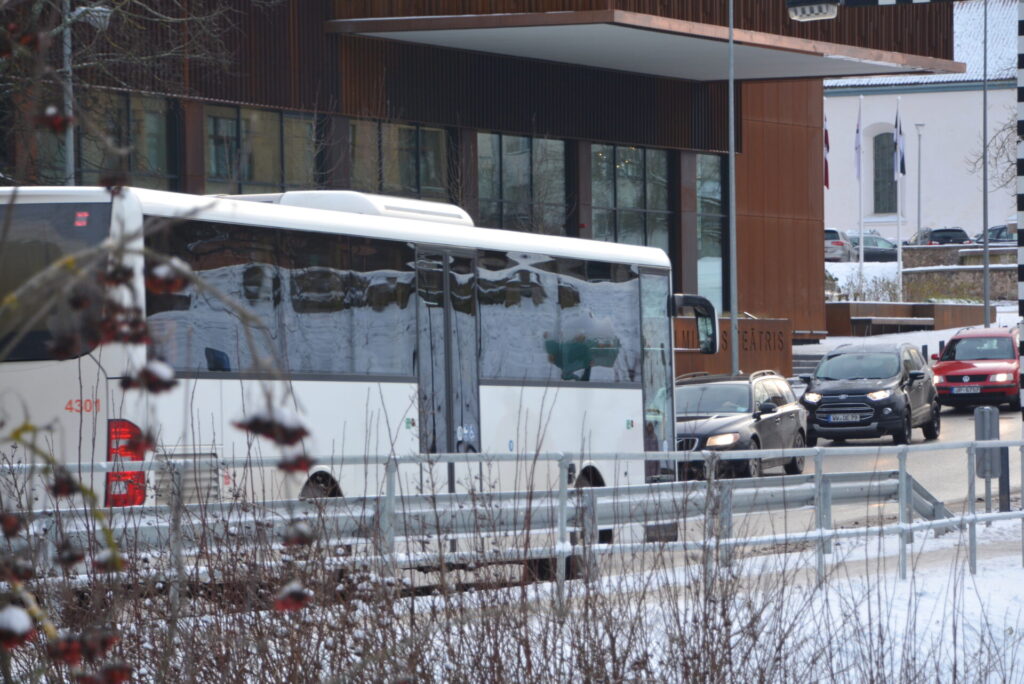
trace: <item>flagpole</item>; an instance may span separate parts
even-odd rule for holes
[[[858,182],[858,205],[859,227],[859,280],[861,293],[864,293],[864,226],[863,203],[862,153],[862,143],[861,120],[863,95],[860,95],[858,105],[858,117],[857,122],[855,146],[857,178]]]
[[[903,293],[902,274],[903,266],[901,230],[902,226],[900,201],[901,197],[901,170],[900,166],[902,161],[901,139],[901,125],[899,111],[901,98],[897,96],[897,105],[896,128],[894,132],[894,143],[895,147],[894,160],[894,174],[896,182],[896,211],[897,263],[897,290],[899,301],[903,302]]]

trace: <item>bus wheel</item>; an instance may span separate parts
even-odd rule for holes
[[[589,467],[584,469],[580,475],[576,480],[575,485],[577,489],[581,489],[591,487],[604,487],[605,483],[599,472],[595,469]],[[614,533],[613,529],[598,529],[598,544],[610,544],[614,543]]]
[[[341,496],[341,491],[339,486],[330,475],[322,472],[318,472],[311,476],[304,485],[299,495],[300,499],[332,498]]]

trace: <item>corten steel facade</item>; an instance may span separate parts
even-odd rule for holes
[[[229,0],[239,11],[237,29],[225,38],[234,63],[226,67],[180,61],[173,88],[161,87],[144,68],[131,76],[140,91],[166,99],[166,178],[154,177],[155,186],[197,193],[283,189],[306,186],[367,189],[367,155],[373,156],[375,183],[387,192],[389,180],[385,159],[413,151],[415,170],[396,172],[394,183],[409,194],[458,203],[484,226],[512,204],[488,194],[486,174],[501,178],[509,149],[525,149],[535,169],[527,172],[534,209],[515,209],[535,217],[546,201],[554,207],[543,230],[587,238],[637,239],[666,248],[674,264],[677,290],[695,292],[710,287],[720,302],[729,302],[725,208],[728,91],[724,80],[692,80],[363,36],[337,20],[468,15],[498,25],[529,14],[574,12],[581,17],[617,17],[661,31],[704,31],[720,42],[727,19],[725,0],[658,1],[654,0],[290,0],[270,8],[254,9],[244,0]],[[770,321],[772,344],[741,351],[741,368],[753,363],[790,371],[789,341],[819,337],[826,328],[821,243],[823,224],[822,79],[779,76],[780,80],[737,82],[737,236],[740,312]],[[783,0],[736,0],[736,30],[772,35],[783,48],[796,50],[823,40],[867,60],[898,54],[947,61],[952,57],[952,10],[942,3],[844,11],[836,21],[801,24],[788,20]],[[643,164],[639,206],[622,206],[619,172],[630,164]],[[238,141],[259,125],[265,133],[247,152],[245,179],[229,179],[220,164],[240,172]],[[565,178],[555,202],[536,197],[553,175]],[[539,152],[550,140],[557,143],[558,162],[545,168]],[[780,329],[785,331],[785,349],[772,356]],[[257,157],[269,143],[278,150],[269,161]],[[699,254],[710,254],[711,271],[701,271]],[[767,339],[750,319],[751,339]],[[311,149],[296,150],[308,129]],[[612,163],[602,172],[594,169],[609,154]],[[599,173],[613,174],[609,186],[600,184]]]

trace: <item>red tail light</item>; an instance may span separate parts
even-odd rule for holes
[[[835,246],[843,246],[844,243],[841,241],[832,241],[832,243],[831,244]]]
[[[145,446],[140,428],[126,420],[117,419],[108,421],[108,462],[139,462],[145,459]],[[106,477],[105,494],[105,506],[110,507],[141,505],[145,502],[145,471],[120,471],[108,473]]]
[[[938,245],[941,243],[934,241],[930,241],[929,240],[928,245]]]

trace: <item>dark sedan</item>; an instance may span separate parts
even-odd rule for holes
[[[869,235],[864,235],[864,261],[869,262],[893,262],[897,260],[897,245],[893,242],[881,236]],[[850,239],[854,249],[854,260],[859,260],[859,236],[851,236]]]
[[[677,381],[675,393],[677,447],[678,451],[713,450],[742,450],[800,448],[805,445],[807,412],[798,402],[786,380],[772,371],[759,371],[749,375],[688,377]],[[763,468],[782,465],[788,474],[800,474],[804,467],[804,457],[774,459],[754,459],[728,462],[734,473],[743,476],[761,476]],[[679,476],[685,478],[695,473],[684,471],[692,465],[681,462]]]

